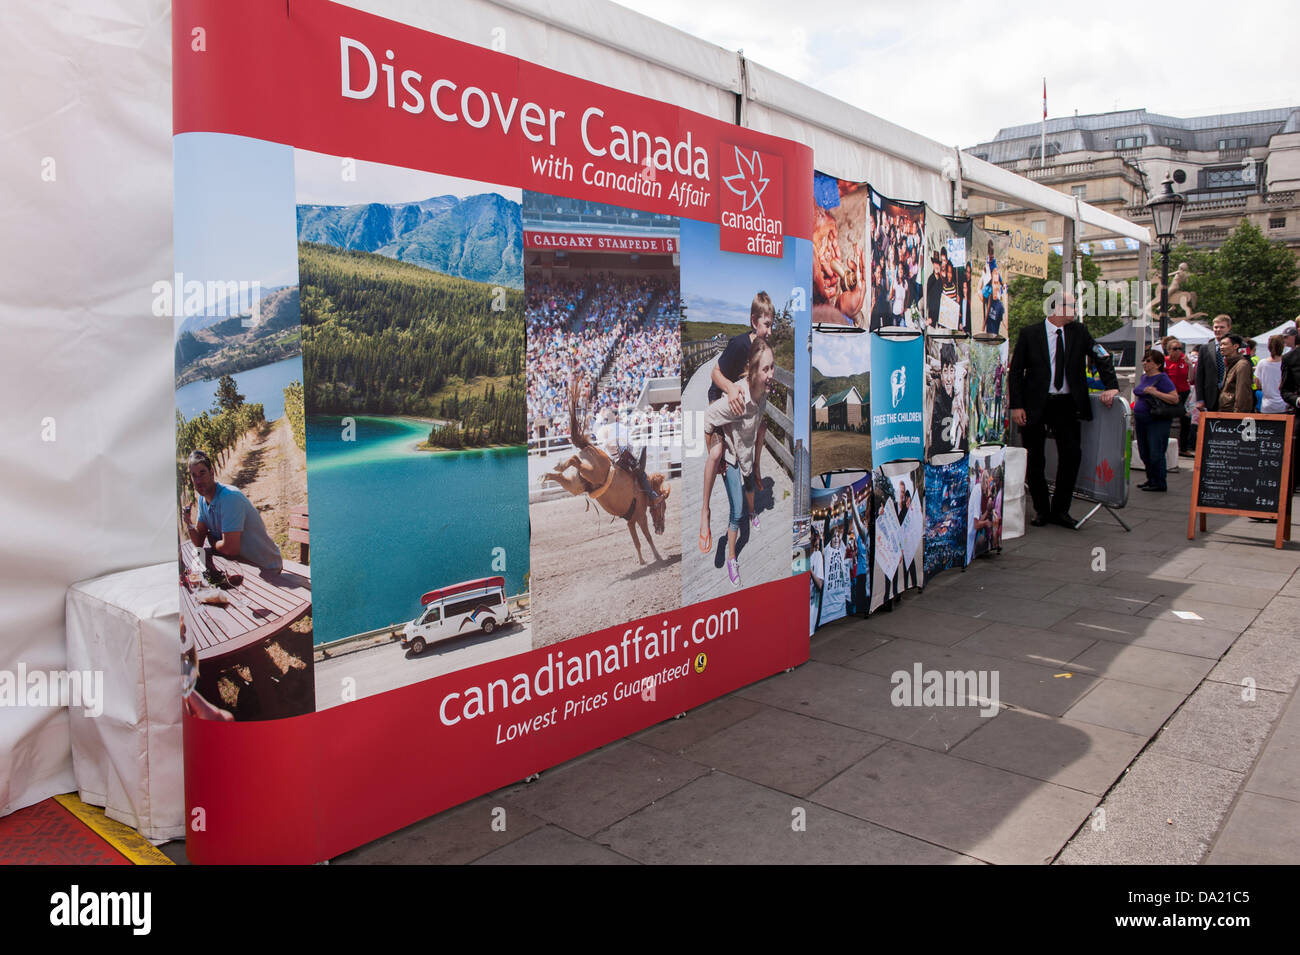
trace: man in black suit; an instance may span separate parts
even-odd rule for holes
[[[1119,389],[1109,353],[1094,341],[1084,325],[1074,321],[1074,296],[1066,294],[1054,315],[1021,330],[1010,365],[1009,392],[1012,420],[1020,428],[1028,454],[1026,481],[1037,514],[1030,522],[1034,527],[1054,523],[1074,530],[1078,523],[1068,514],[1081,460],[1081,421],[1092,419],[1085,375],[1085,361],[1091,358],[1106,388],[1099,396],[1104,406],[1110,407]],[[1058,461],[1055,494],[1050,500],[1045,474],[1045,440],[1048,427],[1055,437]]]
[[[1193,384],[1195,388],[1197,409],[1204,411],[1217,411],[1220,393],[1224,385],[1226,372],[1224,358],[1219,342],[1226,335],[1230,333],[1232,325],[1232,318],[1224,313],[1214,317],[1212,324],[1215,338],[1197,347],[1197,361]]]

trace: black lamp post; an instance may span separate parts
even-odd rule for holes
[[[1160,250],[1162,257],[1162,279],[1160,311],[1160,336],[1162,340],[1167,334],[1168,310],[1169,257],[1172,241],[1176,234],[1186,198],[1173,191],[1174,179],[1168,175],[1163,179],[1161,192],[1147,201],[1147,208],[1152,212],[1155,235],[1160,244]]]

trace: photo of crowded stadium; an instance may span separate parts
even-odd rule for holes
[[[548,646],[619,622],[676,608],[681,595],[680,481],[682,458],[679,231],[677,218],[526,191],[523,203],[525,274],[529,494],[533,647]]]

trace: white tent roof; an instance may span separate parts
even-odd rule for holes
[[[1211,329],[1199,323],[1186,320],[1182,320],[1168,328],[1168,334],[1172,335],[1186,343],[1200,344],[1211,340],[1214,336]]]
[[[1296,320],[1287,320],[1279,325],[1257,336],[1253,339],[1260,348],[1267,348],[1269,336],[1281,334],[1285,328],[1296,325]]]

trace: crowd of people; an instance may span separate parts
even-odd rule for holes
[[[871,272],[872,301],[870,329],[874,331],[883,327],[921,327],[915,316],[909,317],[911,310],[920,308],[922,300],[922,261],[924,253],[922,241],[922,209],[907,209],[882,200],[881,207],[871,206],[872,253]]]
[[[677,376],[680,368],[680,302],[675,282],[666,275],[618,276],[603,273],[581,279],[555,279],[531,284],[526,304],[527,352],[527,410],[534,436],[567,430],[569,394],[572,383],[581,380],[589,390],[584,403],[594,419],[634,403],[647,378]]]

